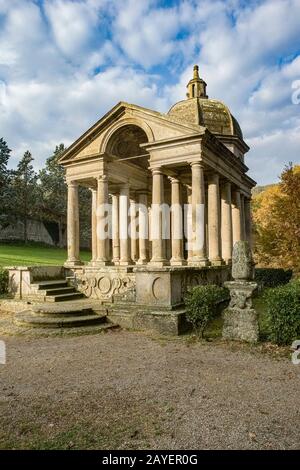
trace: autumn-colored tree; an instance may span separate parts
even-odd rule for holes
[[[282,172],[279,183],[269,187],[254,197],[252,207],[255,230],[255,259],[260,265],[276,267],[292,268],[297,271],[300,271],[300,165],[294,165],[290,164]]]

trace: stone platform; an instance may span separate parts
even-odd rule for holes
[[[48,272],[46,267],[32,268],[13,268],[9,270],[11,293],[16,299],[34,304],[18,309],[15,319],[15,324],[36,328],[61,328],[97,325],[102,322],[101,315],[105,315],[108,322],[132,329],[153,331],[160,334],[177,335],[186,331],[188,327],[185,317],[184,298],[188,289],[201,284],[214,284],[221,285],[230,278],[230,266],[208,266],[204,267],[186,266],[170,266],[158,267],[149,265],[143,266],[99,266],[85,265],[72,268],[52,267]],[[69,301],[70,295],[73,300]]]

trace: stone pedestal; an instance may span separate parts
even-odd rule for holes
[[[257,288],[257,284],[255,282],[243,281],[233,281],[231,282],[225,282],[224,285],[229,289],[231,298],[229,306],[223,313],[224,320],[223,331],[223,339],[246,341],[249,342],[258,342],[259,333],[257,317],[257,312],[252,307],[252,296]]]
[[[229,306],[223,313],[224,320],[223,331],[223,338],[232,340],[236,340],[252,342],[257,342],[259,337],[259,331],[256,311],[252,307],[252,296],[257,288],[257,284],[253,280],[253,263],[251,251],[248,242],[244,241],[237,241],[233,247],[232,264],[232,274],[234,281],[225,282],[223,285],[229,289],[231,298]]]

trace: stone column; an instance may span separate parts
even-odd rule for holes
[[[183,211],[181,197],[181,186],[180,181],[176,178],[170,178],[171,184],[171,244],[171,248],[172,256],[170,261],[170,265],[179,266],[184,264],[183,247]]]
[[[120,259],[120,247],[119,226],[119,195],[117,194],[113,194],[112,197],[112,249],[113,263],[118,266]]]
[[[244,202],[244,195],[241,194],[240,196],[241,200],[240,206],[241,208],[241,238],[244,242],[245,238],[245,219]]]
[[[120,264],[125,266],[131,264],[130,250],[130,246],[128,233],[129,227],[129,184],[124,184],[121,188],[120,192],[119,201],[119,220],[120,242]]]
[[[108,180],[106,175],[101,175],[103,176],[98,177],[97,200],[97,258],[96,263],[101,265],[105,265],[109,263],[108,256],[108,245],[107,241],[108,237]]]
[[[227,264],[231,263],[232,255],[233,240],[232,237],[232,223],[231,200],[231,182],[226,182],[222,185],[221,198],[221,231],[222,253],[222,257]]]
[[[245,240],[248,241],[250,247],[252,250],[252,229],[251,210],[251,202],[250,198],[245,197],[244,202],[245,225]]]
[[[241,226],[241,207],[240,190],[237,189],[233,191],[232,206],[232,219],[233,241],[233,246],[237,241],[241,241],[242,237]]]
[[[205,234],[205,195],[204,172],[203,164],[199,162],[191,162],[192,176],[192,222],[193,244],[193,251],[192,264],[203,266],[206,266],[208,263],[206,251]]]
[[[210,176],[208,186],[208,223],[209,245],[209,259],[213,265],[221,265],[222,263],[221,253],[220,232],[220,205],[219,182],[219,176],[216,172]]]
[[[162,212],[162,206],[164,202],[164,176],[160,168],[152,169],[152,206],[151,211],[152,251],[152,255],[151,264],[158,266],[163,266],[167,264],[166,255],[165,242],[162,231],[163,227]]]
[[[186,233],[188,245],[187,254],[187,258],[188,264],[192,264],[193,252],[192,248],[193,240],[192,219],[192,188],[189,186],[187,186],[187,205],[188,205],[186,213]]]
[[[137,205],[135,200],[134,199],[130,199],[130,232],[131,254],[131,258],[134,263],[136,263],[138,259],[138,247],[137,226]]]
[[[92,211],[91,222],[92,242],[92,263],[94,263],[97,259],[97,189],[93,188],[91,188],[92,198]]]
[[[139,255],[138,264],[142,265],[147,264],[148,258],[148,241],[149,237],[148,216],[148,200],[147,193],[139,193],[139,206],[138,210],[139,218]]]
[[[68,183],[68,193],[67,216],[67,236],[68,258],[65,264],[67,266],[72,266],[81,265],[82,263],[79,256],[80,234],[79,231],[79,216],[78,193],[78,186],[76,181],[72,181]]]

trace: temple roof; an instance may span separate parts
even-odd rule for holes
[[[198,66],[194,66],[194,77],[189,82],[187,86],[188,90],[187,99],[178,102],[172,106],[168,112],[168,116],[181,123],[186,123],[204,126],[211,132],[215,134],[232,135],[236,136],[243,140],[243,135],[240,127],[237,121],[223,102],[213,99],[209,99],[206,93],[206,83],[199,77],[198,70]]]

